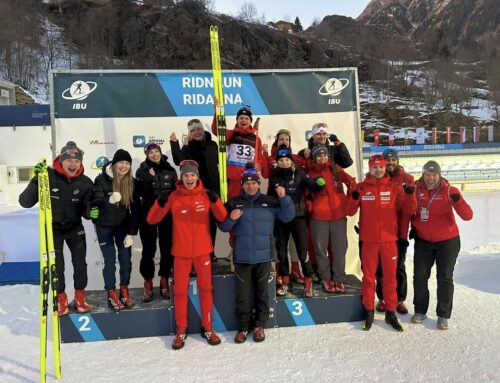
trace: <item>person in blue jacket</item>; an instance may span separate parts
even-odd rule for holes
[[[278,219],[284,223],[290,222],[295,216],[295,210],[293,202],[282,186],[275,187],[277,198],[260,193],[260,179],[252,163],[247,165],[241,176],[242,190],[240,195],[229,200],[225,205],[229,215],[227,219],[219,225],[220,229],[226,232],[233,230],[235,240],[233,258],[235,267],[236,299],[236,313],[238,329],[234,339],[235,343],[243,343],[252,327],[254,331],[253,338],[255,342],[261,342],[265,340],[265,334],[263,328],[269,317],[268,294],[268,283],[272,258],[273,229],[275,220]],[[251,316],[254,309],[254,317]]]

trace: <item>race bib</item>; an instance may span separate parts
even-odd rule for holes
[[[244,166],[248,162],[253,162],[255,154],[255,148],[250,145],[247,145],[239,143],[233,143],[229,145],[228,152],[228,163],[237,164]]]

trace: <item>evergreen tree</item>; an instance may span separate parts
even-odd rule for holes
[[[298,17],[297,16],[294,22],[296,32],[297,31],[303,31],[303,28],[300,21]]]

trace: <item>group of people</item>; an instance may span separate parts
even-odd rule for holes
[[[370,331],[374,318],[374,309],[385,312],[385,321],[398,331],[403,331],[395,312],[406,313],[407,282],[404,264],[409,237],[415,239],[414,276],[414,323],[420,323],[426,318],[429,302],[428,280],[432,266],[436,263],[438,284],[437,327],[447,330],[453,302],[453,270],[460,247],[460,239],[453,211],[466,221],[472,218],[472,211],[458,190],[441,177],[439,165],[433,160],[424,165],[422,177],[417,182],[400,167],[397,150],[391,149],[369,158],[369,172],[360,184],[345,171],[353,162],[345,145],[333,134],[329,135],[327,123],[314,123],[308,146],[296,154],[292,152],[290,130],[278,130],[271,150],[260,142],[250,107],[238,109],[235,128],[226,130],[227,154],[228,201],[224,206],[220,199],[217,144],[198,118],[188,121],[188,142],[181,148],[174,132],[169,138],[173,161],[179,168],[179,177],[157,143],[148,143],[144,149],[146,158],[132,176],[132,156],[120,148],[93,182],[85,175],[82,163],[83,152],[72,140],[67,143],[48,169],[51,192],[58,292],[59,316],[69,313],[68,297],[65,292],[63,244],[68,244],[73,262],[75,295],[72,305],[75,312],[84,313],[90,310],[84,291],[87,283],[86,244],[82,218],[92,219],[104,260],[103,277],[110,309],[117,311],[134,306],[128,290],[132,265],[130,249],[138,232],[143,246],[139,270],[144,280],[143,302],[153,300],[154,259],[158,240],[161,257],[159,295],[170,299],[168,279],[172,276],[176,330],[172,348],[181,349],[186,339],[189,276],[194,268],[198,280],[201,315],[202,335],[212,346],[222,342],[212,327],[212,287],[211,262],[215,259],[214,246],[217,228],[230,234],[235,276],[236,314],[238,326],[234,341],[243,344],[251,331],[255,342],[265,341],[264,326],[269,317],[267,287],[273,260],[278,277],[277,295],[286,295],[292,288],[294,261],[290,262],[288,248],[291,235],[295,245],[305,297],[313,297],[313,278],[317,277],[325,293],[344,293],[345,261],[347,246],[347,217],[360,212],[358,233],[362,273],[362,302],[366,312],[363,328]],[[23,208],[34,206],[38,200],[36,175],[18,199]],[[119,292],[116,291],[115,265],[117,255],[119,264]],[[262,177],[270,179],[266,195],[260,185]],[[42,164],[36,164],[35,175],[42,170]],[[375,306],[375,290],[380,301]]]

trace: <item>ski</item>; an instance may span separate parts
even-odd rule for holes
[[[210,38],[211,48],[212,68],[214,95],[218,102],[215,112],[216,116],[218,143],[219,175],[220,183],[221,199],[224,204],[227,200],[227,157],[226,134],[226,122],[224,108],[224,101],[222,83],[222,73],[220,61],[219,40],[217,26],[210,26]]]
[[[49,308],[49,294],[52,294],[52,324],[54,363],[56,379],[61,379],[60,344],[57,294],[57,276],[55,266],[55,254],[53,238],[52,221],[52,214],[50,196],[50,187],[47,166],[38,175],[39,218],[40,260],[40,382],[46,382],[47,338],[47,320]]]

